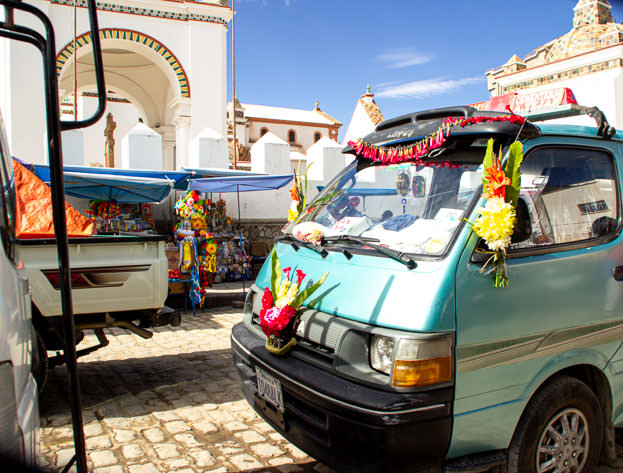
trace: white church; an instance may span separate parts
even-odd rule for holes
[[[228,167],[226,135],[227,59],[227,29],[233,14],[227,0],[113,0],[98,3],[98,15],[108,97],[106,111],[112,123],[115,167],[170,169],[185,167]],[[38,52],[28,45],[4,40],[0,44],[0,62],[5,65],[0,72],[0,104],[9,129],[9,144],[13,154],[26,161],[36,163],[45,162],[45,120],[41,60]],[[81,119],[90,116],[96,107],[91,41],[85,0],[67,0],[27,0],[51,17],[56,34],[57,68],[63,119]],[[95,125],[86,129],[63,133],[64,159],[66,164],[105,165],[106,116]],[[25,128],[33,130],[33,134],[23,134]],[[149,153],[136,152],[143,146]]]

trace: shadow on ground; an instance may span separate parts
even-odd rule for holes
[[[148,402],[141,402],[145,409],[140,415],[146,415],[155,410],[163,409],[169,403],[176,408],[187,406],[191,407],[206,402],[229,402],[243,399],[242,394],[238,388],[239,382],[229,349],[223,349],[180,354],[118,360],[78,362],[83,409],[88,409],[118,397],[122,398],[121,403],[132,401],[132,395],[147,398]],[[69,399],[69,377],[66,368],[62,366],[49,371],[47,381],[40,399],[40,410],[42,417],[61,414],[70,414]],[[154,400],[150,404],[150,396]]]

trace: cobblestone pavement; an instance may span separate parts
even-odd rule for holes
[[[231,327],[241,319],[241,311],[227,307],[185,315],[181,327],[156,328],[152,339],[146,340],[120,329],[107,330],[111,345],[80,359],[79,370],[83,396],[84,420],[89,471],[95,473],[145,473],[162,472],[193,473],[252,472],[256,473],[333,472],[327,466],[317,462],[289,443],[256,415],[244,399],[239,387],[239,379],[232,362],[229,337]],[[64,367],[58,367],[49,373],[48,383],[41,399],[41,464],[55,471],[61,471],[73,454],[70,412],[67,401],[67,375]],[[617,430],[617,458],[611,466],[600,465],[593,473],[623,473],[623,430]],[[89,334],[79,347],[94,345],[97,339]]]
[[[185,315],[181,327],[156,328],[152,339],[146,340],[120,329],[107,329],[110,345],[79,360],[79,373],[83,396],[83,411],[89,470],[94,473],[215,472],[332,472],[329,468],[317,462],[289,443],[256,415],[245,400],[239,388],[240,382],[232,361],[229,336],[231,326],[241,320],[241,311],[227,307]],[[48,383],[41,399],[41,464],[55,471],[61,471],[73,454],[71,423],[67,395],[68,378],[64,367],[58,367],[49,373]],[[78,348],[97,344],[94,335],[88,335]]]

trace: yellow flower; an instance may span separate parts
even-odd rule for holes
[[[505,203],[504,199],[497,197],[493,197],[488,199],[485,206],[479,210],[480,215],[476,220],[472,226],[475,232],[486,241],[487,245],[492,251],[505,250],[510,244],[510,238],[512,234],[515,220],[515,210],[511,203]]]
[[[289,305],[293,302],[297,295],[299,287],[296,283],[292,284],[288,284],[289,288],[285,292],[283,296],[277,298],[275,302],[275,307],[284,307],[285,305]]]
[[[286,298],[291,282],[286,278],[284,278],[281,283],[279,288],[277,296],[275,300],[275,307],[284,307]]]
[[[291,207],[288,211],[288,221],[292,222],[293,221],[297,218],[299,214],[297,206],[298,202],[299,201],[292,201],[291,206]]]

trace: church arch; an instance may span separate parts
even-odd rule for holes
[[[174,73],[178,86],[179,97],[184,98],[191,98],[190,86],[186,72],[174,54],[160,42],[146,34],[131,30],[110,28],[100,29],[100,38],[102,41],[111,40],[126,41],[137,45],[141,45],[150,49],[163,59]],[[56,62],[57,76],[60,77],[64,67],[67,62],[74,54],[74,45],[72,40],[58,53]],[[92,40],[90,31],[76,38],[76,52],[82,47],[90,45]]]

